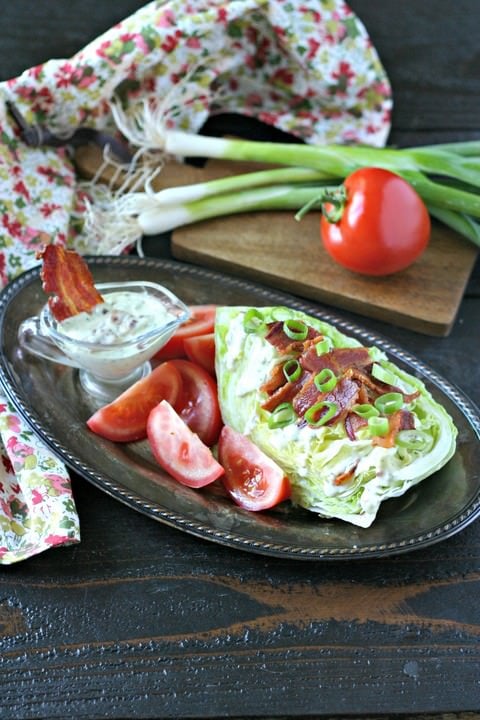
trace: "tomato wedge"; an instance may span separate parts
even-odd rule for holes
[[[170,362],[165,362],[157,367],[146,377],[135,383],[111,403],[97,410],[87,421],[87,425],[91,431],[107,439],[118,442],[129,442],[145,438],[147,434],[147,422],[150,412],[160,401],[164,399],[171,403],[175,403],[181,391],[181,377],[179,372]]]
[[[193,432],[197,433],[202,441],[210,448],[217,440],[222,426],[222,422],[219,405],[216,382],[206,370],[197,364],[185,359],[177,359],[169,361],[179,373],[181,378],[181,390],[177,399],[174,403],[174,409],[187,424]]]
[[[220,434],[218,446],[218,452],[219,460],[225,471],[222,481],[228,493],[235,503],[245,509],[252,511],[259,511],[268,509],[290,497],[291,493],[290,482],[280,467],[260,449],[246,437],[228,426],[224,426]]]
[[[187,358],[201,366],[215,378],[215,346],[214,333],[210,333],[204,335],[194,336],[184,339],[184,348]]]
[[[153,455],[162,468],[183,485],[193,488],[200,488],[213,482],[224,473],[223,468],[214,457],[211,451],[178,415],[169,403],[163,400],[150,413],[147,425],[147,434]]]
[[[170,339],[158,352],[154,358],[163,360],[186,357],[184,341],[187,338],[212,333],[214,329],[216,305],[195,305],[189,307],[191,315],[189,319],[181,325]]]

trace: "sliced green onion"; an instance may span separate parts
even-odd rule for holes
[[[321,356],[323,354],[330,352],[333,346],[331,339],[326,337],[321,340],[314,345],[316,350],[317,356]]]
[[[292,404],[288,402],[284,402],[277,406],[268,418],[268,425],[270,429],[282,428],[290,424],[295,421],[296,417]]]
[[[284,321],[291,317],[292,311],[288,308],[282,307],[281,306],[272,308],[271,312],[271,316],[273,320],[278,321]]]
[[[305,322],[301,320],[291,319],[286,319],[283,324],[283,331],[290,339],[295,340],[302,341],[306,339],[308,334],[308,327]]]
[[[337,383],[337,378],[334,373],[330,368],[325,368],[315,375],[314,380],[315,387],[321,392],[328,392],[332,390],[336,387]]]
[[[368,428],[371,436],[384,436],[388,433],[389,427],[388,419],[383,417],[373,416],[368,419]]]
[[[245,314],[243,322],[244,329],[246,333],[260,333],[266,331],[266,324],[263,316],[261,312],[255,308],[250,308]]]
[[[401,149],[390,147],[377,148],[364,145],[280,143],[208,136],[169,129],[157,111],[141,103],[135,108],[130,105],[128,114],[118,103],[113,103],[112,111],[117,127],[133,146],[147,150],[159,150],[167,156],[189,158],[218,158],[269,164],[277,167],[221,178],[208,182],[153,192],[151,182],[157,171],[143,184],[149,192],[138,192],[139,182],[134,189],[112,198],[111,208],[106,212],[104,201],[97,216],[91,214],[90,221],[102,219],[101,251],[107,254],[114,246],[117,253],[142,235],[156,235],[186,224],[229,214],[266,210],[295,210],[318,205],[322,188],[340,187],[346,177],[359,168],[380,167],[398,174],[413,186],[434,215],[476,244],[480,245],[480,227],[476,220],[480,218],[480,144],[478,140],[470,142],[456,142]],[[99,252],[97,237],[95,251]]]
[[[293,382],[300,378],[302,373],[302,369],[299,362],[295,359],[291,359],[286,362],[283,366],[283,372],[285,377],[288,382]]]
[[[308,424],[313,427],[319,427],[324,425],[336,415],[339,409],[336,402],[322,401],[317,403],[316,403],[307,410],[304,417]],[[321,412],[322,414],[318,417]]]
[[[414,429],[409,430],[403,430],[398,433],[396,439],[396,443],[400,446],[410,450],[421,450],[424,448],[428,441],[424,434]]]
[[[379,410],[375,406],[368,403],[363,404],[357,404],[352,407],[352,411],[356,414],[363,418],[368,419],[372,417],[377,417],[379,414]]]
[[[389,385],[394,385],[398,380],[392,372],[378,364],[379,363],[374,363],[372,367],[371,373],[373,377],[382,382]]]
[[[390,392],[380,396],[375,400],[375,407],[383,414],[391,414],[401,409],[403,405],[403,397],[401,393],[394,392]]]

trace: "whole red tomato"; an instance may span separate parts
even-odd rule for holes
[[[324,246],[333,259],[346,268],[362,274],[378,276],[391,274],[404,269],[410,265],[422,254],[429,242],[431,225],[428,211],[419,195],[409,183],[394,173],[380,168],[363,168],[352,173],[344,182],[346,197],[342,215],[338,221],[332,223],[323,213],[321,220],[321,235]],[[326,211],[333,209],[332,205],[325,203]]]

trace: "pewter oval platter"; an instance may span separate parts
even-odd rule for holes
[[[434,397],[445,406],[459,429],[457,453],[445,467],[399,498],[384,502],[373,526],[365,529],[335,520],[319,519],[315,514],[292,507],[288,502],[269,512],[253,513],[238,508],[224,493],[218,482],[199,491],[184,487],[162,471],[153,459],[146,441],[126,444],[115,444],[91,433],[84,424],[95,408],[92,400],[81,390],[76,370],[23,354],[17,344],[17,329],[26,317],[37,313],[45,301],[37,268],[27,272],[6,287],[0,298],[0,330],[3,352],[0,364],[0,379],[11,401],[43,440],[75,472],[114,498],[160,522],[206,540],[247,551],[285,558],[311,560],[352,559],[396,554],[433,544],[462,530],[480,515],[480,419],[477,411],[467,398],[440,376],[395,345],[312,304],[266,287],[173,261],[130,257],[94,257],[87,260],[97,282],[147,280],[163,284],[189,304],[261,305],[284,304],[322,318],[366,345],[376,345],[385,351],[400,367],[422,379]]]

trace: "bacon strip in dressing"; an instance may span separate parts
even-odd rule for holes
[[[86,262],[77,252],[68,250],[63,246],[56,244],[50,244],[37,254],[37,258],[42,260],[43,264],[40,275],[45,293],[53,295],[47,300],[53,316],[60,322],[65,319],[81,312],[88,312],[96,305],[104,301],[102,296],[95,287],[93,277]]]

